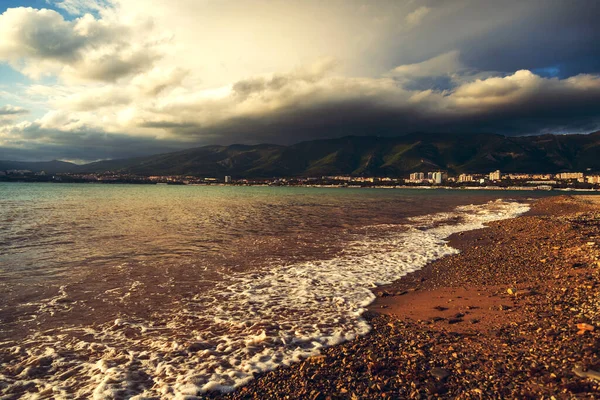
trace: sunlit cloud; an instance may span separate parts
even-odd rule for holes
[[[34,159],[63,151],[73,160],[109,158],[209,144],[274,142],[285,144],[309,139],[353,135],[398,135],[415,132],[467,132],[482,131],[514,135],[554,131],[587,132],[600,127],[599,99],[600,50],[593,46],[600,38],[593,9],[573,8],[566,2],[556,2],[539,15],[539,4],[509,0],[501,10],[490,2],[459,0],[434,4],[427,0],[401,3],[395,1],[293,2],[255,0],[243,7],[237,3],[188,0],[147,2],[139,0],[64,0],[53,3],[58,11],[21,7],[4,10],[0,16],[0,61],[29,78],[26,84],[17,85],[4,81],[0,102],[0,137],[4,153],[19,147],[21,156]],[[564,41],[559,31],[547,27],[561,26],[579,40]],[[531,53],[532,43],[546,44]],[[141,143],[137,146],[121,147],[125,143]]]

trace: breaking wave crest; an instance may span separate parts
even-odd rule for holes
[[[528,210],[528,206],[517,202],[494,201],[483,205],[458,207],[454,211],[412,218],[404,225],[378,225],[365,228],[365,234],[348,243],[343,251],[334,258],[286,265],[274,265],[250,272],[239,273],[230,280],[216,283],[212,289],[181,300],[176,308],[168,312],[158,311],[149,319],[120,318],[105,324],[40,331],[19,342],[0,342],[0,394],[19,394],[24,397],[87,398],[192,398],[212,390],[230,391],[249,382],[257,374],[318,354],[323,347],[331,346],[367,333],[371,328],[360,316],[374,299],[371,289],[378,285],[390,282],[421,268],[431,261],[457,252],[444,240],[453,233],[481,228],[488,222],[515,217]],[[62,287],[58,295],[39,304],[40,311],[68,308],[68,288]],[[144,290],[143,284],[134,282],[128,291]],[[367,231],[377,231],[378,235],[368,235]]]

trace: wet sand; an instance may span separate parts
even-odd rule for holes
[[[490,223],[488,228],[450,236],[450,245],[461,250],[460,254],[443,258],[393,284],[375,289],[377,298],[365,316],[374,329],[367,336],[325,350],[322,355],[263,375],[234,393],[214,396],[231,399],[300,398],[314,399],[435,398],[600,398],[600,327],[600,198],[579,196],[547,198],[534,203],[530,212],[519,218]]]

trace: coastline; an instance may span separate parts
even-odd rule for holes
[[[600,369],[599,341],[600,301],[595,295],[600,287],[600,199],[582,196],[574,198],[561,196],[536,200],[529,212],[517,218],[490,223],[487,228],[451,235],[448,243],[462,252],[438,260],[392,284],[375,288],[377,298],[364,316],[373,328],[370,333],[353,341],[326,349],[319,356],[263,374],[246,386],[228,394],[209,393],[209,397],[233,399],[268,398],[396,398],[459,397],[466,398],[502,397],[523,398],[594,396],[600,394],[600,381],[588,377]]]
[[[262,183],[235,184],[217,183],[167,183],[145,182],[113,181],[84,181],[80,182],[58,181],[0,181],[0,183],[21,184],[62,184],[67,185],[74,184],[97,185],[133,185],[135,186],[144,185],[152,186],[201,187],[282,187],[289,188],[293,187],[304,188],[328,188],[351,189],[374,189],[417,190],[441,190],[464,191],[516,191],[547,192],[560,192],[565,195],[574,194],[589,194],[600,193],[600,188],[566,188],[562,187],[542,188],[534,186],[457,186],[431,185],[364,185],[322,184],[305,184],[285,185]]]

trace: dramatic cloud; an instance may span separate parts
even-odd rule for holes
[[[418,131],[453,132],[468,132],[485,131],[510,135],[539,133],[548,130],[577,132],[597,129],[600,125],[600,112],[595,105],[600,101],[600,77],[590,75],[581,75],[566,79],[544,78],[527,71],[517,71],[513,75],[468,81],[451,90],[440,91],[428,90],[408,90],[399,86],[393,78],[365,79],[335,77],[323,79],[310,85],[295,81],[283,87],[271,88],[261,85],[254,95],[227,104],[228,115],[207,130],[218,137],[232,135],[235,140],[241,140],[251,134],[263,141],[292,142],[294,137],[319,138],[353,134],[397,135]],[[195,133],[203,132],[201,120],[197,120]]]
[[[83,159],[114,158],[210,144],[273,142],[286,144],[308,139],[353,135],[398,135],[416,132],[488,132],[512,135],[583,132],[600,129],[600,29],[597,25],[600,9],[584,3],[506,0],[499,8],[496,2],[475,0],[349,1],[252,1],[242,6],[231,1],[187,0],[60,0],[55,11],[13,7],[0,15],[0,61],[32,79],[18,85],[0,77],[0,104],[14,104],[0,107],[0,159],[11,153],[27,159],[58,158]]]
[[[54,73],[66,78],[75,78],[104,81],[114,81],[121,77],[148,69],[158,57],[154,48],[148,43],[130,43],[139,32],[134,33],[133,28],[110,20],[97,20],[90,13],[73,21],[66,21],[58,12],[45,9],[39,10],[28,8],[15,8],[6,10],[0,17],[0,60],[4,60],[23,73],[34,78]],[[147,31],[148,27],[140,25],[135,28]]]
[[[566,79],[544,78],[525,70],[506,76],[472,80],[460,83],[452,90],[409,90],[399,85],[395,77],[367,78],[349,78],[325,74],[326,68],[310,67],[285,74],[247,79],[216,91],[198,92],[176,90],[165,92],[145,101],[145,88],[130,86],[127,91],[114,86],[98,88],[87,93],[68,96],[56,102],[71,112],[52,111],[32,125],[11,132],[24,140],[39,140],[38,130],[31,131],[31,126],[47,131],[64,132],[66,137],[73,138],[80,132],[126,132],[143,140],[150,138],[186,143],[259,142],[293,143],[300,139],[311,139],[353,134],[399,135],[417,131],[460,132],[488,131],[510,135],[542,132],[549,128],[561,130],[567,127],[574,132],[596,129],[600,124],[600,112],[595,105],[600,102],[600,76],[580,75]],[[51,136],[47,140],[56,140],[58,136]],[[465,78],[458,76],[457,83]]]

